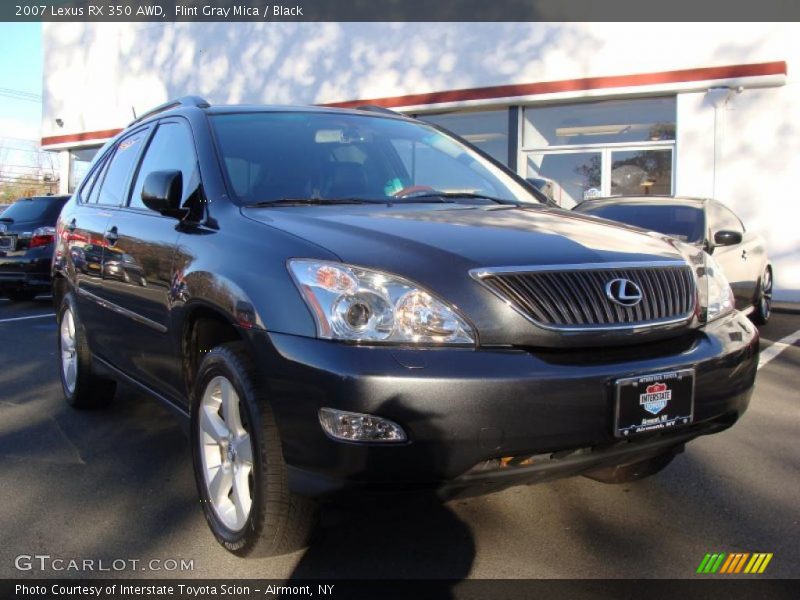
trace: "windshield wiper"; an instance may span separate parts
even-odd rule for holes
[[[351,198],[345,197],[343,198],[284,198],[273,200],[267,200],[246,204],[247,207],[295,206],[320,205],[372,204],[385,204],[387,201],[379,200],[373,200],[361,198]]]
[[[488,200],[500,204],[516,206],[520,206],[524,205],[523,203],[482,194],[467,192],[459,192],[431,191],[417,194],[411,194],[407,196],[401,196],[396,200],[406,202],[433,200],[438,198],[446,201],[459,198]]]

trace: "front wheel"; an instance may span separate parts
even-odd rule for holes
[[[293,494],[288,487],[288,478],[277,427],[263,385],[242,341],[216,346],[204,358],[199,367],[194,390],[191,427],[194,471],[204,513],[211,529],[220,544],[237,555],[267,556],[291,552],[304,546],[313,527],[315,511],[312,500]]]
[[[773,284],[772,270],[767,266],[759,282],[759,286],[758,295],[754,311],[751,316],[753,322],[759,325],[765,325],[768,321],[771,315]]]

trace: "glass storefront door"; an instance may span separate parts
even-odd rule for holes
[[[551,182],[551,194],[554,201],[564,208],[569,209],[589,197],[597,197],[601,195],[601,168],[602,156],[601,152],[591,151],[580,151],[568,152],[536,152],[527,154],[527,172],[526,177],[545,179]]]
[[[585,200],[603,196],[625,196],[670,195],[673,189],[673,147],[624,148],[613,147],[531,152],[525,153],[526,158],[525,177],[545,179],[551,182],[553,200],[562,207],[568,209]]]

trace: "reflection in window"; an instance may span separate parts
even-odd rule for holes
[[[619,100],[552,106],[525,108],[523,142],[525,147],[532,149],[552,146],[642,142],[659,142],[675,140],[676,101],[674,97],[631,100]]]
[[[123,197],[126,191],[125,186],[139,154],[141,144],[148,130],[141,130],[125,138],[117,144],[116,150],[111,158],[105,174],[101,183],[100,192],[97,203],[115,206],[123,204]]]
[[[562,208],[568,209],[587,199],[601,196],[601,154],[597,152],[572,152],[555,154],[539,153],[532,153],[528,155],[527,177],[538,177],[551,180],[552,198]]]
[[[438,125],[458,135],[505,165],[509,163],[508,147],[509,129],[509,115],[508,110],[489,110],[491,111],[467,112],[457,112],[417,115],[419,119]]]
[[[195,171],[197,162],[192,137],[186,126],[179,123],[168,122],[160,125],[149,145],[140,167],[129,205],[133,207],[145,208],[141,195],[144,182],[147,176],[154,171],[175,170],[181,170],[183,187],[181,201],[185,201],[191,191],[197,187]]]
[[[672,170],[672,150],[639,150],[637,151],[618,151],[612,152],[611,177],[611,196],[667,195],[671,194]]]

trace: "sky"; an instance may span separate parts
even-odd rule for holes
[[[0,23],[0,137],[9,137],[36,140],[40,139],[41,119],[41,100],[33,101],[7,97],[6,91],[11,90],[33,94],[41,98],[42,88],[42,56],[41,23]]]

